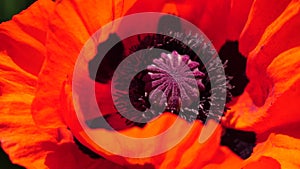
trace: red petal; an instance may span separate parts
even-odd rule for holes
[[[13,163],[16,163],[29,168],[46,168],[44,161],[49,149],[43,149],[43,145],[45,142],[54,143],[58,141],[57,132],[53,131],[50,132],[41,130],[35,126],[30,111],[31,103],[34,97],[37,78],[34,76],[24,71],[13,62],[10,57],[0,52],[0,87],[2,91],[0,98],[0,127],[1,125],[0,136],[1,146],[8,154]]]
[[[248,56],[249,52],[254,49],[262,36],[265,30],[273,21],[277,19],[278,16],[280,16],[287,6],[291,1],[292,0],[282,0],[275,3],[272,3],[268,0],[256,0],[253,4],[246,24],[242,33],[239,41],[240,43],[240,50],[244,56]]]
[[[269,78],[273,82],[270,91],[271,91],[266,100],[263,106],[259,107],[255,106],[247,91],[244,93],[232,107],[231,113],[229,112],[226,116],[229,127],[230,126],[242,129],[253,130],[259,133],[261,133],[276,127],[293,123],[296,123],[300,121],[298,114],[298,104],[300,101],[300,60],[299,62],[300,47],[286,51],[274,59],[272,63],[268,66],[267,73]]]
[[[201,1],[190,0],[177,3],[179,16],[191,22],[200,28],[208,37],[212,42],[216,49],[219,49],[226,39],[227,34],[226,33],[226,28],[228,23],[230,11],[230,0],[219,0]]]
[[[133,4],[131,8],[130,8],[126,14],[127,15],[136,13],[145,12],[161,12],[168,0],[162,0],[156,1],[154,4],[152,0],[136,0],[135,3],[131,3]],[[171,13],[173,12],[171,11],[167,11]]]
[[[82,153],[74,143],[63,143],[53,147],[55,148],[52,152],[48,154],[46,159],[45,160],[45,164],[51,169],[96,169],[103,168],[116,169],[120,169],[124,168],[112,162],[102,158],[98,159],[93,159],[91,158],[87,155]],[[49,143],[48,147],[54,146]]]
[[[183,1],[172,1],[172,3],[167,3],[164,1],[157,1],[156,3],[152,3],[152,1],[140,1],[142,0],[136,2],[134,6],[131,8],[127,14],[131,14],[141,12],[163,12],[177,15],[191,22],[200,28],[208,37],[212,42],[218,50],[224,43],[228,39],[232,40],[236,40],[241,32],[246,21],[251,4],[253,0],[249,0],[246,2],[241,3],[238,1],[234,1],[230,2],[230,0],[222,1],[224,0],[200,1],[191,0]]]
[[[263,156],[258,159],[258,160],[248,164],[242,168],[245,169],[263,169],[268,168],[277,169],[281,169],[281,167],[280,163],[279,163],[274,159],[270,157]]]
[[[46,49],[45,47],[46,33],[48,29],[48,18],[50,13],[52,13],[54,6],[54,2],[47,0],[40,0],[35,3],[30,7],[28,9],[13,17],[12,21],[5,22],[0,25],[0,38],[2,42],[0,44],[0,49],[1,51],[5,50],[9,56],[11,56],[15,63],[25,70],[32,74],[37,75],[40,70],[44,60]]]
[[[255,0],[246,0],[242,1],[238,0],[232,0],[230,6],[231,4],[231,8],[229,16],[230,20],[229,18],[227,29],[228,33],[227,34],[227,39],[225,40],[238,40],[241,33],[243,29],[248,18],[249,13],[253,2]]]
[[[294,47],[300,45],[300,39],[298,35],[298,27],[300,27],[300,14],[299,10],[300,6],[300,3],[293,1],[289,5],[286,9],[266,30],[258,44],[254,50],[250,53],[248,57],[247,70],[247,76],[249,77],[250,81],[248,89],[250,95],[257,106],[261,106],[264,102],[268,95],[272,86],[271,80],[266,73],[266,70],[271,61],[281,53]]]
[[[8,154],[13,163],[16,163],[27,168],[32,168],[47,169],[45,168],[58,169],[65,168],[80,169],[84,168],[89,169],[95,169],[101,167],[118,169],[122,167],[104,159],[92,159],[87,155],[82,153],[73,142],[73,137],[69,130],[62,128],[48,130],[42,129],[35,125],[31,115],[30,107],[35,94],[37,78],[18,67],[7,55],[0,53],[0,87],[2,92],[0,96],[0,127],[1,125],[0,136],[1,146]]]
[[[283,135],[277,134],[278,135],[272,134],[271,134],[268,139],[268,140],[262,143],[258,144],[255,148],[253,153],[250,158],[245,161],[246,166],[251,168],[252,167],[260,165],[261,169],[264,165],[268,168],[280,168],[299,168],[300,166],[299,158],[300,154],[300,150],[298,144],[299,146],[300,141],[299,139]]]
[[[134,155],[140,155],[142,156],[149,155],[149,158],[141,158],[137,159],[133,158],[125,158],[126,161],[120,157],[115,156],[111,156],[111,154],[91,140],[83,131],[74,112],[71,105],[69,111],[69,115],[65,114],[68,120],[67,123],[72,125],[70,125],[74,135],[84,144],[100,154],[113,161],[122,165],[126,165],[126,163],[137,163],[141,165],[149,163],[159,168],[164,168],[174,166],[186,167],[199,166],[204,166],[212,159],[219,147],[220,135],[220,128],[214,133],[208,141],[202,144],[199,143],[199,136],[202,126],[202,124],[198,121],[192,126],[183,119],[179,119],[177,125],[174,125],[171,132],[161,140],[158,139],[150,143],[148,141],[131,143],[125,140],[121,140],[116,135],[115,131],[109,131],[102,129],[93,129],[94,136],[99,136],[96,139],[105,141],[107,146],[111,145],[115,148],[119,148],[119,152],[126,152],[129,156]],[[177,117],[176,115],[165,113],[158,118],[150,122],[143,128],[133,127],[119,132],[124,135],[136,138],[146,138],[155,136],[165,131],[173,124]],[[166,148],[173,144],[179,136],[182,136],[188,127],[192,127],[187,136],[185,136],[183,140],[173,148],[166,152],[159,155],[153,156],[159,149]],[[116,142],[119,144],[109,144],[112,142]],[[201,161],[197,160],[201,158]],[[218,158],[216,154],[216,159]]]
[[[51,28],[48,34],[48,38],[46,42],[47,52],[47,56],[39,77],[39,85],[35,100],[34,100],[32,108],[34,120],[41,126],[53,128],[65,126],[65,125],[61,118],[61,114],[65,111],[60,109],[60,94],[64,81],[72,78],[73,69],[75,62],[79,55],[81,49],[86,41],[90,38],[91,34],[105,24],[111,21],[116,17],[120,17],[122,13],[116,9],[112,12],[115,4],[106,1],[102,1],[83,3],[80,1],[61,1],[56,4],[55,12],[50,21],[49,26]],[[87,49],[89,53],[87,57],[87,61],[93,57],[96,51]],[[105,39],[105,36],[109,35],[109,33],[105,32],[101,38]],[[124,7],[128,8],[129,6],[125,2]],[[124,13],[128,10],[124,8]],[[117,4],[122,3],[118,1]],[[101,15],[99,12],[101,9]]]
[[[241,168],[243,160],[232,152],[231,150],[226,147],[220,147],[220,148],[215,154],[212,158],[209,164],[202,168],[205,169],[217,169],[215,168],[224,169],[236,169]]]

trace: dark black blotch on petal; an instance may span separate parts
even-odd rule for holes
[[[227,65],[225,69],[225,72],[227,76],[231,76],[232,78],[229,82],[233,87],[230,91],[233,96],[238,96],[242,94],[245,88],[249,81],[246,75],[246,65],[247,59],[239,52],[238,45],[238,41],[227,41],[221,48],[219,52],[219,56],[222,61],[223,62],[228,61]]]
[[[103,158],[103,157],[94,152],[82,144],[74,137],[74,141],[75,143],[78,147],[83,153],[88,155],[90,158],[97,159]]]
[[[224,129],[224,133],[222,137],[221,138],[221,145],[223,145],[229,147],[232,151],[243,159],[247,159],[251,155],[256,144],[256,134],[253,132],[244,131],[232,129]]]
[[[112,79],[113,74],[119,64],[120,64],[124,57],[124,46],[121,40],[117,34],[110,34],[109,38],[105,41],[99,44],[97,50],[98,51],[95,57],[90,61],[88,66],[89,70],[90,78],[96,81],[96,82],[105,83]],[[106,49],[109,48],[109,50],[106,54],[102,52]],[[113,46],[111,49],[109,47]],[[117,44],[115,45],[112,44]]]
[[[129,120],[122,116],[119,112],[114,112],[116,113],[109,114],[91,119],[85,121],[88,127],[92,129],[102,128],[107,130],[118,131],[123,130],[136,126],[143,128],[146,124],[144,123],[135,123]]]

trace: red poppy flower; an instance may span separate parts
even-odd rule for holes
[[[272,4],[267,0],[245,1],[226,1],[214,0],[197,2],[193,0],[171,2],[167,1],[117,1],[60,1],[40,0],[11,20],[0,25],[1,52],[0,73],[0,100],[1,104],[0,135],[1,146],[9,155],[12,162],[30,168],[184,168],[287,168],[298,168],[300,164],[297,159],[300,155],[298,143],[299,118],[297,114],[296,104],[299,99],[299,49],[300,38],[296,30],[300,26],[299,11],[300,3],[296,1],[283,1]],[[212,42],[218,51],[227,40],[239,41],[239,50],[247,59],[247,76],[250,82],[241,96],[234,98],[230,105],[230,111],[226,113],[221,124],[210,138],[204,144],[198,141],[203,124],[198,120],[192,125],[181,118],[175,129],[176,133],[165,138],[170,140],[183,132],[185,128],[192,127],[190,131],[181,142],[167,152],[147,158],[131,158],[115,155],[96,145],[84,132],[76,116],[72,102],[72,88],[69,80],[72,75],[76,59],[85,43],[94,32],[111,21],[125,15],[149,11],[175,14],[191,22],[200,28]],[[258,141],[253,153],[247,160],[243,160],[226,147],[220,145],[222,126],[232,128],[256,132]],[[134,127],[125,130],[119,131],[126,135],[139,138],[153,136],[166,130],[178,116],[170,113],[165,113],[142,128]],[[146,153],[150,156],[158,146],[167,147],[168,143],[158,140],[151,145],[144,144],[138,145],[120,144],[114,143],[121,151],[128,152],[133,151]],[[97,88],[101,95],[97,95],[104,99],[110,96],[108,85],[98,84]],[[107,39],[110,33],[115,33],[119,25],[114,25],[109,32],[103,32],[99,41],[103,42]],[[112,110],[109,98],[103,105],[105,110]],[[88,51],[86,61],[92,60],[96,53]],[[93,151],[97,159],[87,155],[84,151]],[[117,142],[113,136],[102,138],[108,141]],[[111,131],[101,130],[106,136]],[[215,123],[211,120],[209,124]]]

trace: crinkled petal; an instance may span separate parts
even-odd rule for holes
[[[221,0],[201,1],[197,1],[197,3],[193,0],[189,0],[187,1],[181,1],[177,2],[179,16],[191,22],[200,28],[208,37],[212,42],[216,49],[219,49],[226,39],[226,30],[229,18],[231,6],[230,0]]]
[[[166,156],[163,162],[160,166],[160,168],[171,168],[175,166],[179,168],[201,168],[211,162],[215,160],[214,156],[220,148],[220,144],[219,146],[220,140],[221,128],[218,128],[210,138],[205,142],[201,144],[199,141],[199,137],[203,126],[202,126],[201,122],[198,121],[185,138],[177,145],[172,149],[170,151],[166,152]],[[176,132],[180,132],[184,126],[178,126],[178,129],[174,131],[174,136]],[[165,122],[161,121],[162,126]],[[221,154],[218,158],[222,158]],[[212,120],[210,123],[214,123]],[[160,141],[163,142],[164,140]]]
[[[40,0],[35,3],[26,10],[15,16],[14,16],[12,20],[5,22],[0,25],[0,37],[1,41],[0,46],[0,51],[5,50],[12,58],[16,64],[26,71],[32,74],[37,75],[40,70],[44,60],[46,51],[45,44],[48,27],[48,17],[52,12],[54,8],[54,3],[50,0]]]
[[[72,76],[73,68],[81,49],[86,41],[90,38],[91,34],[102,26],[116,18],[120,17],[124,13],[114,7],[124,1],[98,1],[94,3],[82,3],[82,1],[59,1],[55,7],[55,12],[50,21],[49,25],[51,29],[48,33],[48,37],[46,43],[47,51],[47,55],[38,80],[38,90],[32,106],[33,116],[36,123],[43,127],[48,127],[52,128],[65,126],[60,114],[65,112],[60,109],[60,94],[64,81]],[[124,12],[128,10],[129,6],[124,2]],[[101,38],[106,38],[104,37],[110,33],[103,33]],[[92,53],[96,51],[91,51]]]
[[[242,30],[247,19],[248,14],[253,0],[242,1],[244,2],[233,0],[222,0],[200,1],[189,0],[187,1],[181,1],[177,2],[179,16],[191,22],[197,26],[204,32],[212,42],[214,46],[218,51],[223,44],[224,44],[226,40],[237,40]]]
[[[34,97],[37,81],[36,77],[24,71],[15,64],[8,56],[3,53],[0,53],[0,86],[1,90],[0,101],[0,111],[1,115],[0,124],[0,139],[2,148],[9,154],[12,161],[13,162],[29,168],[46,168],[44,162],[46,155],[50,151],[43,149],[43,144],[46,142],[57,142],[55,132],[49,133],[38,129],[33,122],[30,110],[31,103]]]
[[[36,126],[32,118],[30,107],[36,91],[37,77],[26,72],[15,64],[10,57],[3,53],[0,53],[0,113],[1,117],[0,122],[0,138],[1,146],[8,154],[13,163],[15,163],[30,169],[58,169],[65,168],[80,169],[84,168],[89,169],[95,169],[100,167],[118,169],[122,167],[104,159],[93,159],[81,152],[77,146],[73,141],[73,137],[70,131],[66,128],[48,129],[42,129]]]
[[[229,18],[230,18],[227,25],[227,39],[225,40],[231,40],[233,41],[238,40],[243,29],[248,18],[250,10],[254,0],[246,0],[242,1],[238,0],[231,0]]]
[[[67,124],[74,134],[83,144],[107,158],[120,164],[130,166],[127,162],[145,165],[150,163],[158,168],[165,168],[177,166],[179,168],[193,168],[212,167],[221,165],[225,168],[229,168],[230,163],[223,160],[229,159],[236,162],[236,167],[239,167],[241,160],[226,149],[219,147],[220,129],[204,144],[197,142],[202,126],[198,121],[183,141],[168,152],[151,158],[139,159],[125,159],[121,157],[112,155],[93,143],[83,131],[73,110],[71,91],[66,84],[66,80],[72,76],[73,67],[80,51],[87,39],[99,28],[112,20],[127,14],[144,11],[174,11],[184,18],[194,23],[203,30],[218,49],[228,38],[236,39],[246,18],[251,1],[247,1],[241,17],[237,17],[231,20],[229,18],[242,9],[238,3],[226,1],[215,0],[204,2],[200,6],[194,5],[195,1],[188,1],[184,3],[177,1],[175,6],[170,2],[168,7],[147,1],[132,1],[128,2],[118,1],[107,2],[99,1],[83,4],[79,1],[60,1],[55,4],[55,15],[50,19],[46,56],[46,60],[38,79],[38,89],[32,109],[35,122],[44,127],[59,128],[59,130],[37,129],[32,120],[31,116],[27,117],[30,112],[30,105],[35,93],[35,85],[29,86],[30,92],[25,89],[24,93],[19,87],[24,85],[17,85],[18,93],[11,98],[7,96],[6,84],[14,81],[4,79],[0,86],[1,99],[15,103],[12,98],[16,99],[18,107],[0,107],[1,111],[21,110],[19,114],[26,114],[26,118],[21,116],[26,121],[22,136],[26,133],[38,134],[40,137],[32,139],[32,151],[25,151],[32,157],[39,160],[33,163],[31,158],[25,159],[23,154],[17,157],[12,156],[13,161],[30,167],[39,165],[54,168],[96,168],[101,165],[108,168],[117,167],[102,159],[96,162],[89,158],[77,149],[72,140],[72,136],[66,128]],[[291,118],[296,114],[296,105],[299,94],[299,56],[299,48],[289,49],[298,45],[299,38],[291,36],[297,33],[294,28],[299,26],[299,2],[293,1],[288,5],[287,1],[283,1],[281,5],[275,5],[274,18],[263,15],[262,18],[267,18],[265,23],[259,25],[264,32],[252,30],[252,22],[258,22],[253,18],[260,13],[256,11],[258,6],[264,6],[268,3],[256,0],[251,10],[252,19],[250,17],[241,39],[250,35],[257,35],[244,52],[252,50],[251,43],[253,42],[254,50],[250,53],[247,72],[251,81],[245,94],[241,96],[226,118],[229,126],[250,130],[254,130],[261,133],[277,126],[298,122],[300,117]],[[150,123],[143,129],[135,127],[128,130],[122,131],[123,134],[136,137],[145,136],[152,136],[161,132],[173,122],[176,116],[171,114],[163,114],[160,118]],[[150,155],[155,152],[158,147],[165,147],[168,143],[162,144],[164,140],[158,140],[154,143],[160,146],[142,144],[138,145],[122,143],[113,145],[129,153],[135,153],[145,152]],[[285,164],[286,158],[271,156],[273,157],[262,157],[246,166],[250,168],[263,162],[267,162],[270,166],[278,167],[277,159],[284,160],[280,164],[289,167],[293,167],[289,161]],[[1,138],[3,148],[10,154],[18,154],[15,143]],[[37,74],[39,70],[38,66],[32,64],[28,65],[21,61],[19,66],[33,74]],[[164,138],[169,139],[181,133],[183,129],[191,125],[182,120],[176,128],[174,136]],[[16,138],[4,130],[4,138],[13,138],[24,143],[24,147],[29,146],[24,140],[29,137]],[[292,115],[281,117],[278,109],[282,110],[287,101],[291,104],[286,110]],[[12,126],[18,126],[15,121],[9,122],[7,120],[2,123],[5,128]],[[290,36],[292,38],[281,46],[281,40]],[[112,142],[116,141],[113,135],[104,138]],[[67,157],[66,161],[61,161],[56,157],[63,155]],[[105,39],[110,33],[105,31],[101,37]],[[28,42],[37,46],[45,43]],[[32,39],[40,42],[40,35]],[[98,5],[102,9],[100,16],[97,9]],[[109,132],[101,129],[100,133],[106,134]],[[103,139],[103,134],[99,134],[99,139]],[[261,39],[257,39],[258,35],[263,35]],[[205,166],[210,162],[213,166]],[[293,77],[285,76],[292,73]],[[10,77],[6,72],[4,77]],[[270,121],[266,126],[264,121]],[[12,78],[18,77],[15,73]],[[280,16],[280,11],[285,11]],[[92,56],[94,51],[87,56]],[[41,65],[42,61],[35,64]],[[43,153],[35,153],[39,150]],[[163,4],[164,0],[158,2]],[[20,102],[21,98],[26,100]],[[196,12],[191,14],[191,10]],[[29,76],[27,72],[22,72]],[[78,157],[83,161],[78,161]],[[62,90],[64,95],[61,97]]]
[[[231,7],[230,6],[229,0],[225,1],[221,0],[215,0],[209,1],[203,0],[171,1],[172,2],[164,1],[157,1],[155,4],[151,1],[140,1],[142,0],[136,2],[128,12],[127,14],[132,14],[142,12],[162,12],[176,15],[187,20],[200,28],[208,37],[212,42],[218,50],[225,41],[226,37],[226,30],[220,30],[220,27],[225,27],[226,28]],[[153,18],[152,22],[158,18]],[[168,25],[171,27],[173,25]]]
[[[80,142],[101,155],[113,161],[122,165],[126,165],[127,163],[144,165],[147,164],[151,164],[158,168],[167,168],[173,166],[188,167],[186,168],[197,166],[199,167],[207,165],[208,161],[213,161],[219,159],[215,153],[219,151],[220,145],[219,147],[221,128],[219,127],[214,133],[207,142],[203,143],[204,144],[199,143],[199,136],[203,125],[198,121],[194,124],[190,124],[182,119],[178,119],[177,115],[166,113],[162,114],[161,116],[150,122],[143,128],[133,127],[119,131],[111,131],[104,129],[94,129],[88,131],[95,133],[98,137],[93,139],[105,139],[108,147],[111,142],[115,142],[111,146],[119,148],[119,152],[125,152],[129,155],[134,155],[141,154],[144,156],[151,156],[148,158],[141,158],[137,159],[133,158],[124,158],[116,156],[107,151],[104,147],[101,147],[94,142],[84,131],[73,108],[72,102],[66,100],[72,100],[71,93],[68,83],[66,83],[64,96],[66,101],[65,104],[67,113],[63,115],[66,122],[70,127],[72,132]],[[156,140],[150,143],[148,142],[137,142],[133,144],[122,139],[116,136],[116,132],[120,133],[127,136],[137,138],[143,138],[152,137],[162,133],[170,127],[176,120],[180,120],[173,127],[171,133],[160,138],[162,140]],[[174,147],[166,152],[156,156],[156,153],[159,149],[166,148],[174,143],[173,139],[183,135],[188,127],[192,127],[191,129],[181,142]],[[201,161],[197,160],[201,158]]]
[[[220,126],[210,138],[209,140],[202,144],[199,141],[199,136],[203,125],[199,121],[194,124],[189,132],[180,143],[171,149],[159,155],[155,155],[157,151],[163,148],[170,147],[167,145],[173,144],[174,140],[169,139],[177,138],[185,133],[186,128],[190,127],[192,125],[181,119],[180,122],[172,128],[172,133],[160,138],[162,140],[156,140],[149,144],[149,142],[137,142],[134,144],[127,143],[126,140],[119,140],[119,138],[115,136],[115,131],[110,131],[103,129],[98,129],[94,131],[99,137],[95,139],[105,139],[109,145],[109,143],[114,142],[111,146],[118,147],[120,152],[125,152],[128,154],[146,154],[151,157],[145,158],[126,158],[122,159],[121,157],[114,156],[98,145],[83,132],[81,126],[78,126],[80,122],[73,122],[72,129],[77,129],[72,131],[83,144],[107,158],[122,165],[133,164],[145,165],[150,164],[157,168],[170,168],[176,166],[179,168],[200,168],[205,166],[210,163],[225,162],[230,155],[235,156],[234,161],[241,162],[241,159],[228,151],[224,154],[219,154],[220,150],[220,144],[219,146],[221,130]],[[160,117],[149,123],[144,128],[134,127],[122,131],[118,131],[119,133],[136,138],[144,138],[156,136],[169,128],[174,122],[178,116],[164,112]],[[68,115],[74,116],[74,112]],[[72,120],[78,120],[75,116]]]
[[[247,167],[251,168],[251,167],[256,165],[251,163],[255,162],[257,167],[261,162],[262,167],[264,166],[268,168],[282,168],[295,169],[300,167],[299,157],[300,155],[300,147],[299,149],[300,140],[297,138],[295,138],[288,136],[280,134],[271,134],[268,139],[264,142],[257,145],[254,149],[254,151],[250,158],[245,161]]]
[[[217,50],[222,46],[226,40],[237,40],[242,30],[247,19],[248,14],[253,0],[249,0],[241,2],[234,0],[230,0],[222,1],[224,0],[201,1],[190,0],[182,1],[157,1],[156,3],[152,3],[152,1],[146,1],[138,0],[128,12],[127,14],[131,14],[141,12],[160,12],[172,14],[176,15],[187,20],[200,28],[208,37],[212,42]],[[168,25],[171,27],[173,25]]]
[[[51,169],[84,169],[97,169],[101,168],[118,169],[122,169],[123,167],[114,163],[103,158],[97,159],[93,159],[91,158],[87,155],[81,152],[78,148],[74,143],[62,143],[58,145],[59,146],[50,144],[46,146],[49,147],[53,147],[54,150],[50,152],[47,156],[45,160],[45,164]]]
[[[262,155],[259,159],[253,162],[251,162],[244,166],[243,169],[263,169],[268,168],[277,169],[281,169],[281,167],[280,163],[276,160],[270,157],[263,156]]]
[[[244,92],[244,94],[238,98],[237,102],[231,107],[231,111],[226,115],[226,119],[224,124],[232,127],[249,130],[253,130],[259,133],[265,132],[273,128],[281,126],[299,122],[300,120],[298,113],[299,104],[300,98],[300,58],[298,57],[300,54],[300,46],[289,50],[283,53],[276,57],[268,67],[266,72],[268,78],[272,83],[269,94],[263,106],[259,107],[254,104],[253,101],[248,92]]]
[[[240,169],[243,164],[243,160],[235,154],[229,149],[226,147],[220,147],[220,148],[215,154],[213,158],[212,156],[212,159],[209,164],[202,168],[205,169],[217,169],[215,168],[224,169]]]
[[[252,49],[253,50],[257,45],[265,31],[266,28],[281,15],[291,1],[292,0],[284,0],[273,2],[268,1],[270,0],[255,0],[253,4],[252,5],[251,10],[249,14],[247,22],[244,27],[242,34],[241,32],[239,43],[240,41],[240,50],[244,56],[248,56],[248,55]]]
[[[247,63],[247,75],[250,80],[247,90],[252,98],[254,103],[258,106],[262,106],[266,100],[268,96],[272,94],[272,86],[274,83],[268,76],[267,69],[269,65],[277,56],[283,52],[300,45],[299,31],[298,29],[300,26],[300,5],[299,1],[292,1],[276,19],[271,23],[266,28],[254,49],[249,53]],[[282,70],[278,69],[275,71],[279,72]]]

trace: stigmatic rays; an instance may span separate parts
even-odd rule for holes
[[[161,53],[160,58],[154,59],[152,64],[147,67],[147,74],[144,78],[145,84],[145,91],[149,93],[149,100],[154,104],[159,104],[159,106],[166,106],[166,110],[175,113],[184,112],[182,108],[186,108],[192,105],[195,100],[199,100],[199,90],[202,91],[206,88],[202,83],[202,79],[206,75],[198,69],[199,63],[191,60],[188,55],[181,55],[174,51],[171,54]],[[180,116],[188,120],[196,119],[198,113],[195,112],[194,116],[188,115],[184,113],[181,113]]]

